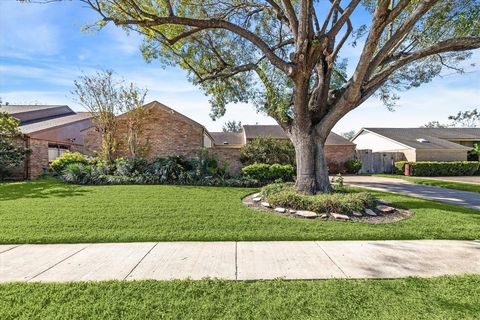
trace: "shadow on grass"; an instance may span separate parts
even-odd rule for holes
[[[51,198],[61,198],[78,196],[82,196],[91,191],[89,191],[79,186],[73,185],[65,184],[54,179],[50,178],[26,182],[20,182],[0,183],[0,201],[14,200],[28,198],[36,198],[40,199]]]

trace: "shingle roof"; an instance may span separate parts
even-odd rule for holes
[[[472,148],[463,146],[457,143],[451,142],[449,140],[461,141],[470,140],[480,140],[480,129],[476,128],[365,128],[362,130],[367,130],[388,138],[395,141],[412,148],[419,149],[439,149],[462,150],[468,150]],[[423,139],[428,142],[421,142],[417,139]]]
[[[91,118],[91,114],[87,113],[77,113],[79,114],[74,114],[60,117],[52,118],[42,121],[31,123],[25,125],[21,125],[19,128],[21,132],[25,134],[29,134],[49,129],[62,126],[73,123],[85,120]]]
[[[22,124],[26,124],[29,122],[37,121],[41,119],[49,118],[67,115],[75,114],[75,112],[66,105],[10,105],[6,106],[0,106],[0,111],[5,111],[16,118],[20,120]]]
[[[282,128],[278,125],[245,125],[243,126],[245,133],[246,139],[252,139],[258,136],[267,136],[272,137],[278,139],[289,139],[285,133]],[[331,132],[327,138],[326,145],[353,145],[355,144],[339,135],[333,132]]]
[[[214,140],[215,144],[218,145],[242,145],[246,142],[244,140],[244,136],[243,132],[238,133],[232,132],[210,132],[210,134]]]

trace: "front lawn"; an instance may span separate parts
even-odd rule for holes
[[[226,281],[166,281],[106,282],[70,283],[13,283],[0,285],[0,319],[190,319],[389,319],[477,319],[480,312],[480,276],[442,277],[426,279],[412,278],[407,279],[381,280],[267,281],[244,282]]]
[[[456,190],[474,192],[480,192],[480,185],[478,184],[457,182],[444,180],[431,179],[427,178],[397,175],[387,174],[373,174],[373,176],[385,177],[390,178],[401,179],[417,184],[426,185]]]
[[[241,198],[256,190],[237,188],[182,186],[148,185],[84,186],[70,185],[54,180],[39,180],[31,182],[7,183],[0,184],[0,243],[68,243],[93,242],[175,241],[252,240],[365,240],[390,239],[480,239],[480,211],[410,197],[378,192],[371,192],[377,196],[400,206],[413,209],[416,213],[412,218],[391,224],[382,225],[314,220],[293,219],[247,208],[241,202]]]

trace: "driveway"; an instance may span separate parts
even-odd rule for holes
[[[448,203],[474,209],[480,210],[480,197],[479,193],[462,191],[416,184],[401,179],[367,176],[344,176],[344,183],[351,185],[375,190],[395,193]]]
[[[121,280],[133,280],[154,279],[158,280],[215,278],[232,280],[293,279],[370,278],[399,278],[412,276],[427,277],[446,275],[480,274],[480,241],[428,240],[413,240],[411,241],[271,241],[249,242],[167,242],[123,243],[66,244],[28,245],[0,245],[0,282],[21,281],[37,282]]]

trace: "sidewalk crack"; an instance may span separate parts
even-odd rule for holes
[[[147,252],[138,262],[130,271],[123,279],[124,280],[126,280],[131,274],[139,265],[147,256],[158,244],[158,242],[156,242]]]
[[[235,241],[235,280],[238,280],[238,254],[237,247],[238,243],[239,242]]]
[[[346,278],[350,278],[336,262],[332,259],[324,249],[319,243],[318,241],[315,241],[315,243],[325,254],[330,260],[342,273]]]
[[[19,245],[17,245],[6,250],[0,252],[0,254],[11,251],[12,250],[21,246],[23,246],[21,244]]]
[[[86,248],[90,246],[91,245],[86,245],[77,251],[68,256],[51,266],[46,269],[35,275],[26,281],[28,282],[34,279],[40,275],[46,272],[55,267],[61,263],[65,261],[75,255],[82,251]]]

